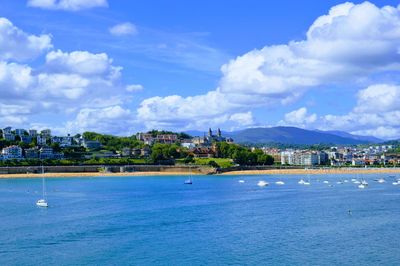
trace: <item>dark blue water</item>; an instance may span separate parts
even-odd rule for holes
[[[373,181],[377,176],[368,175],[369,189],[361,190],[351,183],[329,187],[316,179],[336,181],[345,176],[314,176],[311,187],[297,185],[298,178],[291,176],[248,176],[244,177],[224,176],[196,176],[193,185],[183,185],[184,177],[123,177],[101,178],[65,178],[47,179],[49,209],[42,209],[35,206],[35,201],[40,198],[41,179],[0,179],[0,265],[206,265],[400,265],[400,186],[392,186],[392,179],[383,185]],[[256,182],[261,179],[272,182],[278,179],[287,182],[284,186],[271,185],[264,188],[257,187]],[[239,184],[238,179],[245,179],[247,183]]]

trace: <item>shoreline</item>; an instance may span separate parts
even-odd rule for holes
[[[400,174],[400,168],[363,168],[359,169],[351,168],[341,168],[339,169],[280,169],[258,170],[247,170],[231,171],[213,175],[217,176],[240,175],[305,175],[312,174],[310,175],[349,174]],[[139,171],[135,172],[76,172],[54,173],[48,173],[42,174],[38,173],[16,174],[0,174],[0,179],[36,178],[40,178],[43,176],[50,178],[68,178],[91,177],[114,177],[112,176],[120,177],[127,176],[125,177],[146,176],[177,176],[200,175],[202,174],[200,173],[177,171]]]

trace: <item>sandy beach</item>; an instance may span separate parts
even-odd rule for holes
[[[218,175],[291,175],[324,174],[395,174],[400,173],[400,168],[363,168],[359,169],[353,168],[340,168],[336,169],[282,169],[260,170],[247,170],[226,172]],[[44,176],[49,178],[82,177],[98,177],[121,176],[161,176],[167,176],[174,175],[178,176],[199,175],[200,173],[165,171],[138,172],[124,172],[120,173],[104,172],[89,172],[67,173],[45,173]],[[0,178],[41,178],[43,174],[0,174]]]

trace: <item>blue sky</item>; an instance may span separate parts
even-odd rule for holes
[[[196,3],[188,1],[37,0],[2,1],[0,11],[0,96],[0,123],[4,126],[43,128],[50,127],[61,134],[93,130],[105,133],[124,135],[153,128],[180,130],[204,130],[211,126],[230,131],[248,127],[286,125],[312,129],[339,130],[391,139],[400,137],[400,125],[396,122],[400,116],[399,85],[400,18],[399,1],[382,1],[345,3],[341,1],[201,1]]]

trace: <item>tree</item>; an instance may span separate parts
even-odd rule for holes
[[[212,160],[208,162],[208,165],[214,168],[220,168],[220,165],[213,160]]]

